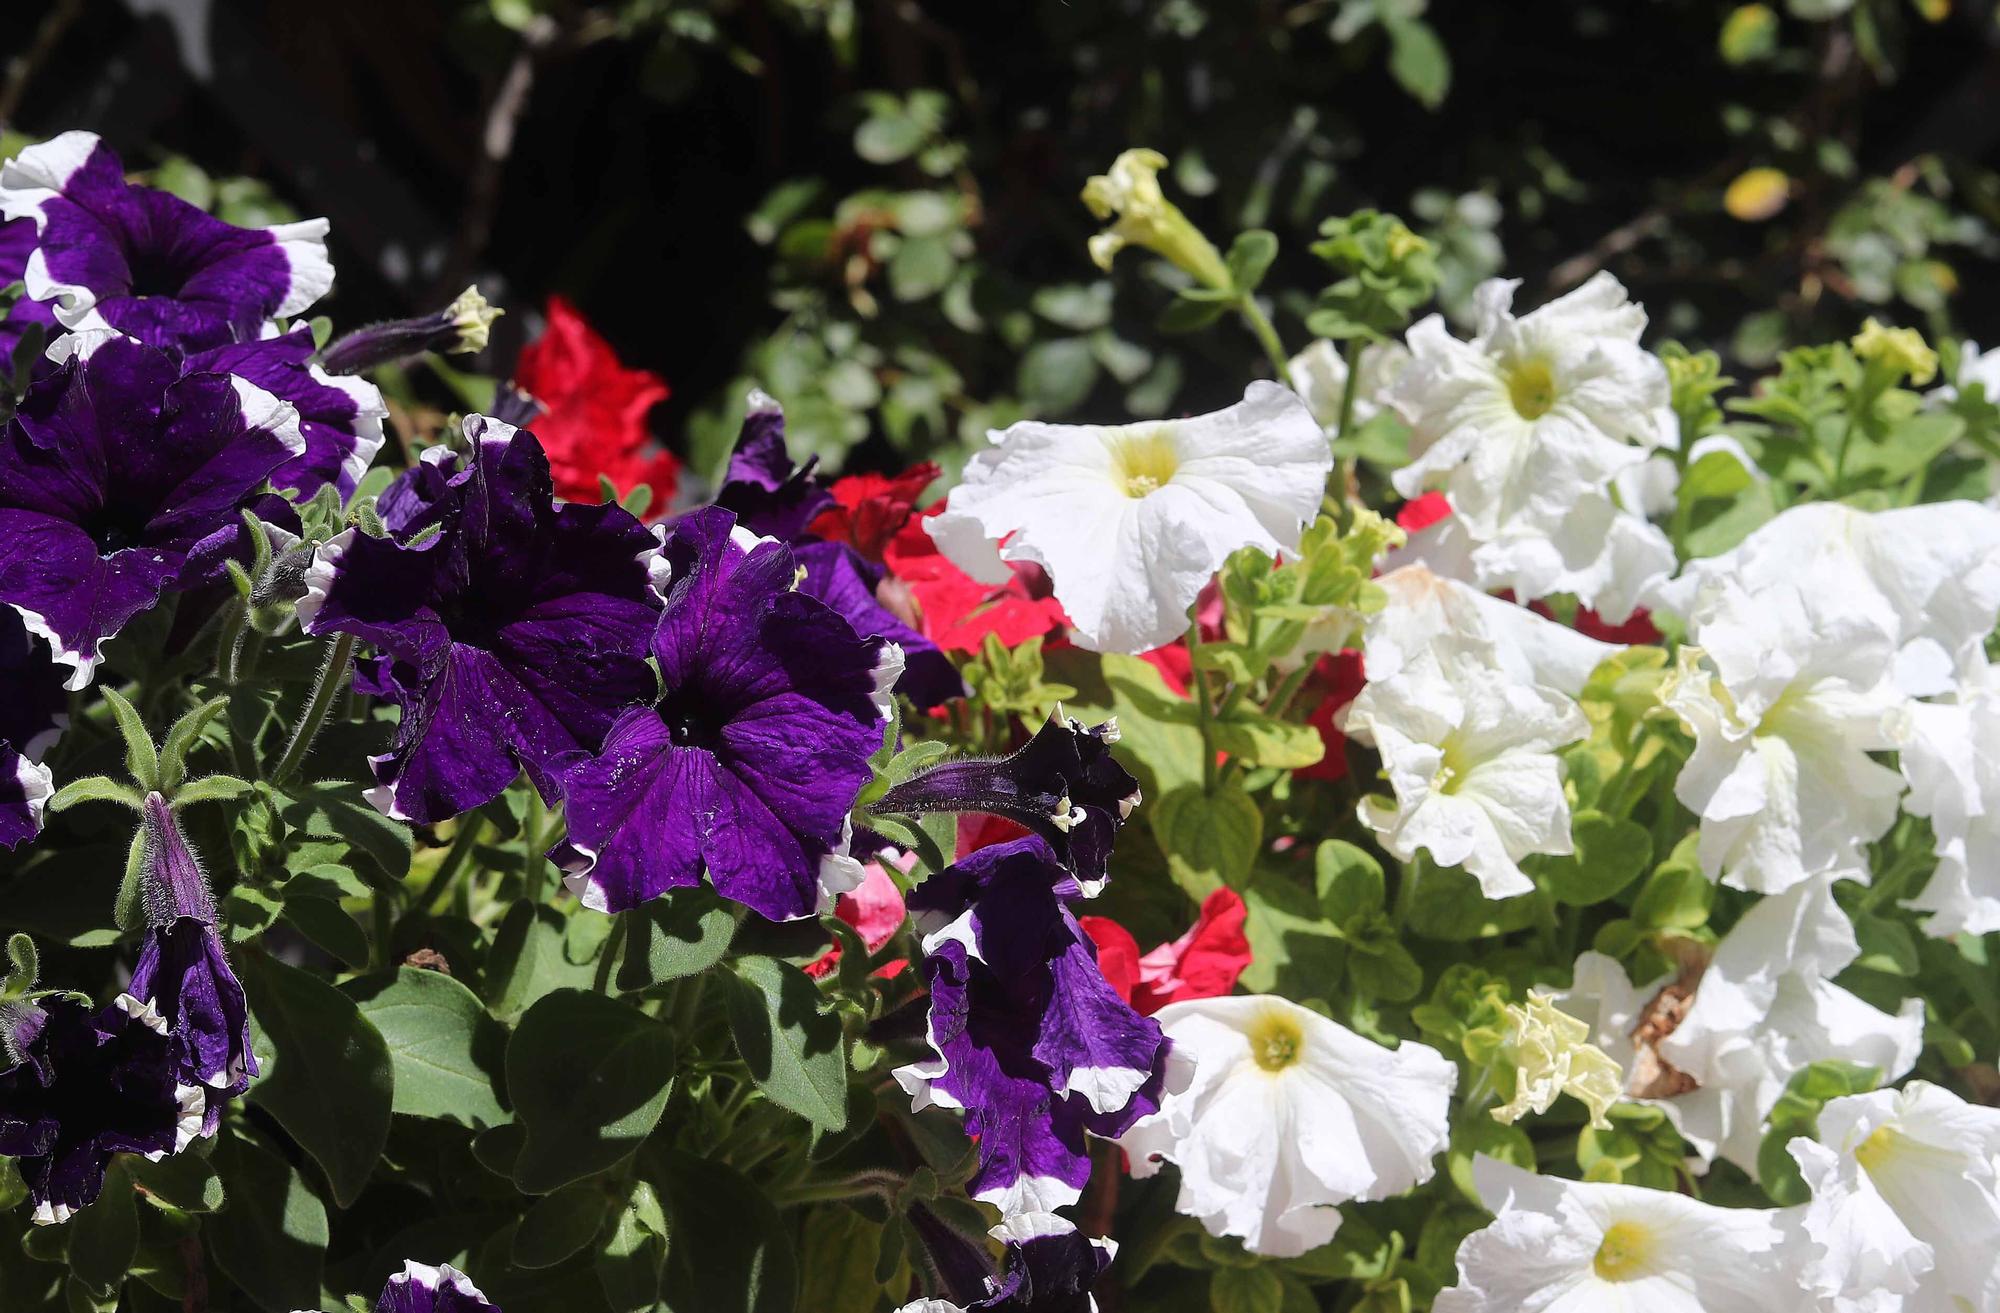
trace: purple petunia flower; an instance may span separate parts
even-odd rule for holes
[[[220,570],[221,545],[235,543],[243,530],[238,515],[273,471],[304,452],[295,409],[241,378],[214,372],[183,373],[171,354],[110,333],[81,333],[57,343],[58,368],[32,385],[0,437],[0,601],[14,606],[31,631],[49,639],[56,660],[73,668],[67,688],[87,686],[104,641],[169,590],[193,587]]]
[[[31,327],[39,326],[43,332],[43,342],[52,340],[63,332],[49,303],[35,300],[24,291],[0,320],[0,375],[11,370],[17,348]],[[0,289],[24,280],[27,261],[38,245],[36,226],[32,219],[0,221]]]
[[[68,724],[67,701],[62,678],[44,641],[28,633],[17,612],[0,605],[0,847],[13,848],[40,833],[44,806],[54,789],[49,771],[38,762]]]
[[[1092,1313],[1097,1308],[1089,1290],[1117,1252],[1114,1240],[1087,1238],[1065,1218],[1043,1211],[1010,1216],[989,1233],[1005,1247],[999,1273],[988,1269],[978,1290],[949,1290],[950,1298],[923,1299],[904,1306],[898,1313]],[[917,1230],[929,1249],[931,1237],[939,1228],[919,1223]],[[976,1252],[977,1260],[987,1262],[984,1251]]]
[[[773,398],[753,391],[746,418],[715,503],[737,514],[739,524],[750,532],[789,544],[806,573],[799,590],[840,612],[862,636],[881,637],[901,647],[906,665],[896,690],[921,707],[931,707],[966,694],[964,683],[948,657],[931,641],[883,605],[876,594],[887,572],[845,543],[822,540],[808,530],[814,518],[837,503],[816,473],[817,457],[795,468],[785,448],[783,410]]]
[[[40,1224],[60,1222],[96,1199],[113,1152],[136,1152],[156,1161],[187,1146],[202,1129],[204,1100],[201,1090],[178,1080],[178,1045],[157,1013],[130,994],[121,994],[111,1005],[95,1011],[64,997],[49,998],[38,1005],[15,1005],[0,1016],[10,1066],[0,1072],[0,1153],[14,1157]]]
[[[873,810],[892,813],[981,812],[1010,819],[1042,837],[1078,878],[1085,896],[1096,896],[1108,875],[1108,863],[1116,833],[1141,799],[1137,781],[1110,754],[1119,737],[1115,719],[1090,728],[1063,714],[1059,706],[1030,742],[1005,759],[971,758],[947,762],[895,785],[873,804]]]
[[[377,510],[392,536],[374,539],[350,529],[319,548],[297,611],[308,633],[354,633],[382,655],[357,669],[357,686],[399,704],[403,714],[392,751],[371,759],[378,784],[370,801],[391,817],[425,824],[448,819],[500,794],[523,768],[547,800],[561,797],[559,772],[569,757],[596,751],[621,708],[650,700],[658,684],[645,659],[660,604],[648,581],[655,540],[635,518],[615,505],[555,505],[548,462],[533,434],[475,414],[464,423],[473,451],[463,459],[437,448],[382,495]]]
[[[498,1306],[491,1304],[466,1275],[448,1264],[432,1267],[406,1259],[403,1272],[390,1277],[377,1304],[376,1313],[501,1313]]]
[[[684,517],[668,532],[660,555],[671,580],[652,647],[664,685],[658,704],[630,709],[612,727],[600,754],[573,765],[565,776],[569,838],[550,852],[585,905],[612,912],[634,907],[673,888],[698,884],[704,867],[717,891],[773,920],[805,917],[819,909],[823,887],[837,892],[858,884],[862,868],[847,853],[849,812],[872,774],[869,757],[882,746],[888,689],[901,669],[894,644],[859,637],[841,616],[793,588],[798,569],[790,549],[737,528],[731,513],[711,506]]]
[[[128,991],[161,1014],[180,1046],[180,1081],[205,1088],[208,1106],[203,1134],[212,1134],[227,1098],[243,1093],[259,1068],[250,1050],[249,1017],[243,987],[234,974],[216,926],[217,910],[200,868],[163,796],[152,792],[145,801],[142,823],[145,837],[145,898],[149,927]]]
[[[183,366],[189,371],[224,372],[243,378],[291,404],[298,412],[306,450],[271,474],[274,487],[292,490],[304,499],[331,482],[345,499],[350,497],[384,442],[383,421],[389,413],[378,387],[360,378],[330,374],[311,360],[314,350],[311,329],[301,324],[286,333],[266,339],[228,344],[188,355]]]
[[[922,968],[930,990],[928,1036],[933,1056],[894,1073],[919,1109],[933,1104],[965,1110],[967,1131],[978,1139],[980,1166],[967,1188],[1007,1214],[1049,1211],[1076,1201],[1091,1169],[1084,1132],[1112,1138],[1158,1108],[1163,1095],[1183,1087],[1189,1074],[1156,1022],[1135,1012],[1103,978],[1093,945],[1069,906],[1083,891],[1041,838],[1031,836],[978,850],[920,885],[907,902],[925,936]]]
[[[22,271],[28,297],[52,304],[56,318],[70,329],[112,328],[153,345],[197,350],[259,337],[267,319],[298,314],[330,290],[334,276],[323,242],[328,226],[324,218],[251,230],[225,223],[167,192],[126,183],[118,156],[91,133],[73,130],[26,150],[0,168],[0,216],[34,221],[39,238]]]

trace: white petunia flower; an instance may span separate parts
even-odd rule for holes
[[[1879,1308],[1987,1313],[2000,1308],[2000,1169],[2000,1111],[1967,1103],[1948,1091],[1920,1080],[1901,1088],[1832,1099],[1819,1114],[1817,1140],[1798,1136],[1787,1146],[1814,1195],[1800,1222],[1803,1284],[1837,1313],[1858,1313]]]
[[[1960,346],[1958,368],[1952,381],[1940,384],[1925,396],[1932,407],[1942,407],[1956,401],[1964,390],[1976,384],[1982,387],[1984,397],[1989,403],[2000,404],[2000,347],[1981,351],[1976,341],[1966,339]]]
[[[1833,503],[1814,503],[1789,509],[1754,531],[1729,553],[1690,562],[1678,578],[1654,589],[1648,602],[1661,611],[1692,618],[1719,590],[1733,587],[1754,593],[1810,576],[1848,599],[1849,609],[1874,613],[1889,633],[1888,661],[1893,665],[1897,684],[1910,696],[1928,696],[1949,690],[1958,674],[1983,663],[1980,647],[2000,619],[2000,510],[1969,501],[1954,501],[1869,513]]]
[[[1900,766],[1911,787],[1904,809],[1931,819],[1939,865],[1923,891],[1906,905],[1933,913],[1923,925],[1931,935],[1984,934],[2000,929],[2000,669],[1981,665],[1962,681],[1951,701],[1918,703],[1912,709],[1912,735],[1900,754]]]
[[[1477,331],[1469,342],[1452,338],[1437,315],[1420,322],[1406,335],[1412,358],[1384,396],[1412,426],[1412,460],[1392,480],[1406,498],[1431,487],[1446,491],[1468,540],[1474,583],[1483,588],[1511,587],[1523,598],[1571,592],[1615,622],[1624,620],[1642,593],[1674,566],[1671,546],[1635,509],[1624,514],[1609,492],[1614,479],[1656,450],[1679,444],[1665,366],[1637,344],[1647,319],[1614,277],[1601,273],[1577,290],[1518,319],[1509,309],[1516,281],[1490,280],[1476,291]]]
[[[1718,1208],[1673,1192],[1619,1184],[1575,1182],[1537,1175],[1481,1155],[1472,1166],[1475,1186],[1496,1220],[1463,1240],[1457,1254],[1458,1284],[1438,1295],[1432,1307],[1438,1313],[1766,1313],[1790,1308],[1788,1278],[1782,1269],[1784,1231],[1772,1210]]]
[[[1898,1014],[1884,1013],[1830,980],[1860,955],[1851,923],[1834,899],[1832,877],[1817,877],[1752,905],[1705,959],[1693,947],[1683,969],[1637,989],[1614,960],[1593,952],[1578,957],[1572,988],[1559,999],[1565,1009],[1591,1023],[1594,1041],[1625,1070],[1625,1097],[1662,1108],[1694,1149],[1693,1165],[1703,1171],[1719,1155],[1755,1177],[1765,1118],[1795,1074],[1815,1061],[1837,1058],[1878,1067],[1890,1081],[1910,1071],[1922,1046],[1923,1001],[1909,999]]]
[[[1297,390],[1320,424],[1329,431],[1337,427],[1348,375],[1346,361],[1340,344],[1328,339],[1318,339],[1289,360],[1289,371]],[[1364,424],[1385,409],[1383,394],[1412,359],[1407,348],[1397,342],[1375,342],[1363,347],[1360,359],[1360,378],[1357,384],[1351,423]]]
[[[1693,616],[1676,672],[1662,690],[1662,699],[1694,733],[1696,746],[1676,781],[1676,796],[1700,817],[1699,857],[1705,874],[1735,888],[1770,893],[1786,890],[1813,874],[1866,869],[1865,848],[1895,822],[1902,777],[1868,755],[1900,746],[1910,732],[1907,702],[1890,675],[1894,619],[1841,573],[1821,572],[1751,592],[1728,580],[1719,580]]]
[[[1136,1176],[1153,1175],[1161,1160],[1175,1162],[1182,1174],[1177,1210],[1199,1219],[1211,1234],[1238,1236],[1250,1252],[1278,1257],[1301,1255],[1331,1240],[1342,1221],[1338,1203],[1389,1198],[1428,1180],[1449,1137],[1449,1103],[1457,1075],[1454,1065],[1430,1047],[1408,1041],[1391,1051],[1308,1009],[1276,996],[1237,996],[1169,1004],[1155,1016],[1177,1047],[1195,1058],[1194,1082],[1120,1139]]]
[[[1368,619],[1364,656],[1370,679],[1392,679],[1415,655],[1434,649],[1475,650],[1517,683],[1546,686],[1576,697],[1598,665],[1620,649],[1418,564],[1392,569],[1375,580],[1386,595],[1385,607]]]
[[[1275,383],[1258,380],[1235,406],[1205,416],[1118,426],[1074,426],[1025,421],[988,436],[995,445],[973,458],[942,512],[926,523],[940,550],[975,579],[998,584],[1011,579],[1005,561],[1036,561],[1047,570],[1079,644],[1097,651],[1143,652],[1168,642],[1187,628],[1186,610],[1228,554],[1250,545],[1272,553],[1296,551],[1302,527],[1317,515],[1333,457],[1319,425],[1297,395]]]

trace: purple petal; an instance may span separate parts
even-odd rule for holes
[[[434,1268],[406,1259],[405,1270],[388,1279],[377,1306],[377,1313],[500,1313],[498,1307],[491,1304],[465,1274],[445,1263]]]
[[[303,324],[278,337],[225,345],[187,357],[187,369],[232,374],[247,380],[295,407],[306,449],[271,474],[273,486],[294,491],[307,499],[320,487],[332,483],[344,498],[350,496],[384,441],[382,422],[388,412],[378,388],[358,378],[331,376],[310,361],[315,351],[311,330]]]
[[[843,542],[813,541],[794,546],[794,554],[807,573],[799,591],[823,602],[847,620],[859,635],[884,639],[900,646],[905,654],[905,671],[895,690],[920,707],[932,707],[966,694],[966,688],[953,663],[931,640],[909,626],[879,602],[876,591],[886,573]]]
[[[816,459],[795,468],[785,447],[783,411],[773,399],[755,392],[715,504],[734,513],[739,523],[751,533],[789,543],[805,538],[807,527],[822,511],[835,504],[834,498],[815,475]]]
[[[42,827],[46,802],[53,792],[53,782],[48,770],[16,750],[10,743],[0,742],[0,847],[11,849],[36,838]]]

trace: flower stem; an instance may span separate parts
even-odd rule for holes
[[[273,785],[282,787],[301,767],[326,719],[346,675],[355,642],[354,635],[343,633],[335,639],[319,672],[301,717],[270,778]]]
[[[872,1196],[890,1200],[905,1183],[905,1178],[891,1171],[861,1171],[846,1177],[817,1182],[804,1182],[774,1190],[771,1194],[772,1202],[780,1208],[806,1203],[844,1200]]]
[[[416,909],[426,914],[434,912],[468,861],[486,826],[485,818],[475,810],[461,817],[452,843],[421,898],[417,900]]]
[[[1236,302],[1237,308],[1246,325],[1258,340],[1274,369],[1277,379],[1288,387],[1294,387],[1284,347],[1272,324],[1252,295],[1246,293],[1239,296]]]
[[[1218,774],[1212,728],[1213,719],[1206,675],[1199,663],[1201,641],[1198,600],[1190,609],[1190,626],[1187,638],[1190,660],[1190,684],[1197,710],[1202,741],[1204,793],[1212,795],[1217,788]]]

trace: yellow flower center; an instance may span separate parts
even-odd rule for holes
[[[1179,464],[1178,454],[1170,435],[1164,429],[1150,429],[1142,432],[1121,434],[1113,440],[1111,466],[1113,481],[1132,499],[1144,498],[1172,481]]]
[[[1440,746],[1441,754],[1438,768],[1432,779],[1431,786],[1436,793],[1455,794],[1474,763],[1469,762],[1456,734],[1450,734]]]
[[[1890,1126],[1880,1126],[1855,1149],[1855,1156],[1860,1165],[1872,1174],[1877,1172],[1895,1152],[1897,1145],[1897,1134]]]
[[[1298,1060],[1304,1043],[1303,1030],[1296,1019],[1286,1010],[1271,1008],[1262,1013],[1250,1027],[1248,1034],[1252,1054],[1259,1067],[1268,1072],[1280,1072]]]
[[[1545,414],[1554,406],[1556,399],[1556,387],[1551,370],[1545,361],[1537,359],[1523,362],[1509,371],[1506,379],[1509,396],[1514,409],[1523,419],[1534,420]]]
[[[1594,1258],[1593,1265],[1596,1275],[1603,1280],[1615,1282],[1628,1280],[1640,1275],[1649,1264],[1655,1244],[1655,1237],[1649,1229],[1638,1223],[1628,1221],[1617,1223],[1607,1229]]]

